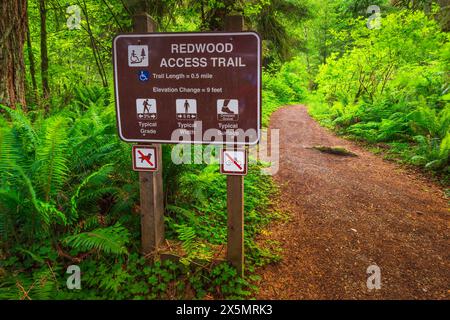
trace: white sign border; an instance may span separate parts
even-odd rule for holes
[[[257,145],[259,143],[261,135],[261,53],[261,37],[257,32],[251,31],[244,31],[240,32],[205,32],[167,33],[119,34],[113,40],[113,50],[115,93],[115,102],[118,128],[120,139],[126,142],[156,143],[179,144],[179,143],[190,144],[230,145],[247,146]],[[120,119],[121,119],[119,107],[120,103],[118,93],[117,68],[117,47],[116,43],[118,39],[125,37],[139,38],[144,37],[160,37],[164,36],[168,37],[181,36],[189,37],[198,36],[216,36],[219,35],[229,36],[244,35],[252,35],[256,37],[257,41],[257,121],[257,140],[248,143],[244,142],[231,142],[227,143],[227,138],[223,141],[209,141],[183,140],[179,141],[169,140],[130,139],[128,139],[123,136]]]

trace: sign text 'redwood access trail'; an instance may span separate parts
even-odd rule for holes
[[[235,145],[253,145],[259,142],[261,109],[260,105],[261,67],[261,39],[255,32],[234,32],[230,33],[216,32],[214,33],[160,33],[119,35],[114,39],[113,46],[116,106],[120,139],[131,142],[228,144]]]

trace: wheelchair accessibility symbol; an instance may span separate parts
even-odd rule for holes
[[[139,81],[143,82],[147,82],[150,78],[150,73],[148,71],[144,70],[140,70],[138,74],[138,77]]]

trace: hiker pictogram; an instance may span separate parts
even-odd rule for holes
[[[157,118],[157,114],[156,99],[145,98],[143,99],[136,99],[136,108],[137,118],[141,120],[156,120]]]

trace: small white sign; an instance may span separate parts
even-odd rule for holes
[[[221,163],[220,167],[221,169],[221,173],[225,174],[238,175],[247,175],[247,158],[245,149],[237,150],[231,150],[221,149]]]
[[[133,170],[138,171],[157,171],[157,165],[156,150],[154,147],[144,146],[133,146]]]
[[[219,121],[238,121],[239,119],[239,103],[237,99],[218,99],[217,102],[217,117]]]
[[[129,45],[128,48],[128,66],[131,67],[148,67],[149,65],[149,49],[147,45]]]
[[[195,120],[197,117],[197,100],[195,99],[176,99],[176,115],[177,119],[182,120]]]
[[[154,99],[144,98],[146,99],[136,99],[136,107],[137,117],[138,119],[147,120],[153,120],[157,119],[157,115],[156,100]]]

